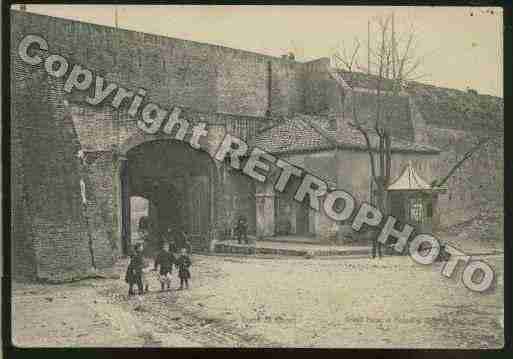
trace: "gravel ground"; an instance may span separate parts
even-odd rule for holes
[[[424,267],[418,265],[406,257],[387,257],[381,260],[358,259],[330,260],[283,259],[279,260],[204,258],[196,258],[193,276],[195,288],[176,299],[178,305],[215,320],[225,321],[244,332],[265,339],[264,343],[271,345],[309,347],[390,347],[457,348],[498,347],[503,345],[503,331],[499,323],[503,306],[502,257],[486,258],[498,272],[498,284],[494,292],[486,294],[472,293],[456,280],[441,278],[440,265]]]
[[[63,285],[31,285],[15,283],[13,287],[12,314],[13,319],[12,323],[13,345],[21,347],[56,347],[79,346],[97,346],[112,347],[120,344],[126,346],[140,346],[144,345],[144,339],[138,335],[134,318],[130,313],[119,310],[118,306],[107,304],[96,292],[96,283],[92,281],[84,281],[76,283]]]
[[[39,286],[15,285],[13,307],[15,343],[25,346],[43,345],[190,346],[252,347],[258,346],[303,347],[440,348],[497,348],[503,346],[503,329],[500,323],[503,316],[503,256],[483,256],[497,272],[497,286],[487,294],[469,292],[458,280],[442,278],[440,274],[441,265],[420,266],[407,257],[386,257],[380,260],[364,258],[260,258],[193,255],[191,290],[176,291],[177,280],[171,292],[158,292],[159,285],[154,274],[150,275],[150,293],[141,298],[126,298],[127,285],[121,280],[91,280],[59,286]],[[127,261],[122,261],[116,266],[122,278]]]

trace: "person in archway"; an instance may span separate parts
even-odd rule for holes
[[[161,291],[164,291],[165,286],[168,291],[170,289],[172,268],[175,262],[175,257],[170,251],[170,245],[166,243],[162,247],[162,249],[156,257],[153,270],[156,271],[159,266],[160,266],[159,276],[159,280],[161,285]]]
[[[133,286],[137,284],[139,296],[140,295],[144,294],[144,288],[147,292],[149,288],[147,283],[145,283],[143,271],[145,267],[145,262],[143,256],[143,247],[141,243],[140,243],[135,246],[135,249],[131,256],[131,259],[126,272],[125,280],[129,285],[128,296],[134,295]],[[143,287],[146,285],[146,288]]]
[[[245,217],[246,216],[241,215],[238,220],[234,230],[236,238],[239,244],[243,242],[248,245],[247,228],[247,221]]]
[[[163,239],[163,243],[164,243],[168,244],[169,248],[169,252],[173,254],[176,257],[178,254],[178,249],[174,232],[172,227],[169,227],[166,232],[165,236]]]
[[[185,248],[187,252],[187,253],[191,253],[192,247],[188,239],[188,237],[183,228],[184,227],[177,227],[175,232],[174,234],[175,244],[178,252],[182,252],[180,251]]]
[[[189,287],[189,280],[191,277],[190,271],[189,269],[191,265],[191,260],[187,252],[186,248],[182,248],[180,251],[180,256],[176,259],[176,264],[178,268],[180,281],[180,289],[181,291],[184,287],[184,283],[187,290]]]

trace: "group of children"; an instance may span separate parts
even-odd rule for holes
[[[170,227],[162,238],[168,242],[163,245],[161,250],[155,258],[153,271],[157,271],[160,266],[158,277],[162,291],[171,289],[172,273],[174,265],[178,270],[178,276],[180,280],[180,290],[189,288],[189,280],[191,276],[189,269],[191,265],[191,261],[189,255],[191,251],[191,246],[182,230],[174,230]],[[129,264],[126,273],[125,280],[129,285],[129,296],[134,295],[134,284],[138,289],[138,294],[141,295],[149,291],[149,287],[146,276],[145,269],[149,267],[143,255],[143,243],[138,243],[135,247]],[[249,240],[247,234],[247,221],[245,216],[240,216],[235,225],[233,234],[239,244],[249,244]],[[141,228],[142,238],[147,240],[149,238],[146,228]]]
[[[182,247],[177,256],[170,250],[172,246],[166,242],[158,254],[155,259],[153,271],[157,271],[160,266],[158,275],[162,291],[171,287],[172,273],[173,266],[177,267],[180,280],[180,290],[189,288],[189,280],[191,277],[190,271],[191,261],[186,247]],[[145,274],[145,270],[148,266],[143,256],[143,245],[140,243],[135,246],[135,250],[127,269],[125,280],[129,285],[129,290],[128,295],[130,296],[135,294],[133,290],[135,284],[138,288],[138,294],[141,295],[149,291],[149,286]]]

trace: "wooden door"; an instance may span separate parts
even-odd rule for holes
[[[128,164],[128,160],[122,160],[121,163],[120,174],[121,196],[121,230],[122,250],[125,255],[129,253],[131,242],[131,219],[130,198],[129,177]]]
[[[394,192],[390,192],[388,193],[390,206],[391,215],[395,217],[398,220],[404,223],[404,222],[408,220],[408,215],[405,210],[406,210],[405,205],[404,203],[405,199],[402,193]]]
[[[296,222],[296,234],[301,235],[308,235],[309,233],[309,213],[308,206],[303,203],[299,203],[295,202],[297,203]]]
[[[210,223],[210,201],[209,180],[209,176],[194,176],[189,178],[191,182],[189,187],[190,201],[189,226],[191,236],[200,236],[207,239]]]

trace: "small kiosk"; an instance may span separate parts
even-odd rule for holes
[[[388,187],[388,203],[391,215],[402,223],[407,223],[415,227],[418,233],[431,233],[437,226],[439,222],[437,214],[438,195],[446,191],[447,187],[433,187],[418,175],[410,162],[399,176]]]

